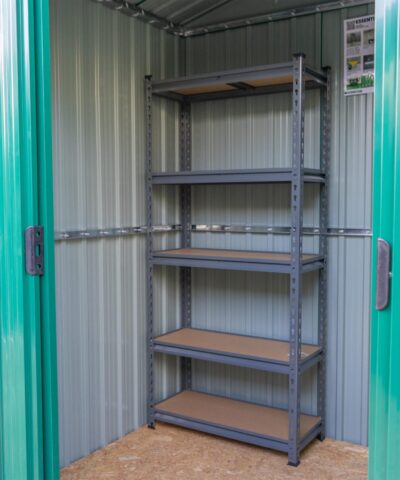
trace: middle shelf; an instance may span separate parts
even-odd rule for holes
[[[234,184],[257,183],[289,183],[294,180],[296,173],[294,169],[290,168],[257,168],[255,169],[210,170],[187,171],[167,172],[156,172],[152,174],[152,183],[162,185],[193,185],[216,184]],[[305,183],[325,183],[325,176],[321,169],[304,168],[303,173],[303,179]]]
[[[290,273],[291,269],[291,257],[290,253],[273,252],[265,252],[238,250],[215,249],[203,248],[181,248],[154,252],[152,260],[153,264],[158,265],[163,265],[234,270],[267,272],[276,273]],[[303,254],[301,259],[302,269],[303,273],[323,268],[324,264],[324,257],[317,254]]]
[[[192,328],[183,328],[154,338],[154,351],[167,354],[249,368],[278,373],[289,374],[289,342],[285,341],[235,334]],[[318,362],[322,357],[322,349],[318,345],[302,344],[300,373]]]

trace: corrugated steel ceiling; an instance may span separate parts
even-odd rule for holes
[[[197,0],[188,2],[187,0],[171,0],[167,1],[159,0],[145,0],[140,2],[140,7],[146,10],[180,25],[192,28],[207,25],[263,15],[281,11],[285,11],[327,3],[331,3],[332,0],[256,0],[248,0],[244,3],[243,0]]]
[[[374,0],[250,0],[245,1],[241,0],[196,0],[192,1],[182,0],[93,0],[110,8],[114,8],[125,14],[139,19],[175,35],[186,37],[193,36],[262,23],[266,23],[277,20],[329,11],[348,7],[374,3]]]

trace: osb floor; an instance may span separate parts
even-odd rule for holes
[[[316,440],[302,453],[300,465],[296,468],[287,466],[287,459],[286,455],[268,450],[164,424],[157,424],[156,431],[145,427],[75,463],[62,471],[62,480],[223,480],[284,480],[288,479],[327,480],[367,480],[367,448],[327,439],[323,442]]]

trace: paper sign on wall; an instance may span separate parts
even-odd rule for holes
[[[367,93],[374,91],[374,52],[375,32],[374,27],[375,19],[374,15],[366,16],[345,20],[344,25],[344,91],[345,95],[351,95]]]

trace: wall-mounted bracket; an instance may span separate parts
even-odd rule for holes
[[[44,274],[44,261],[43,226],[30,226],[25,231],[25,266],[26,272],[30,275],[39,276]]]

